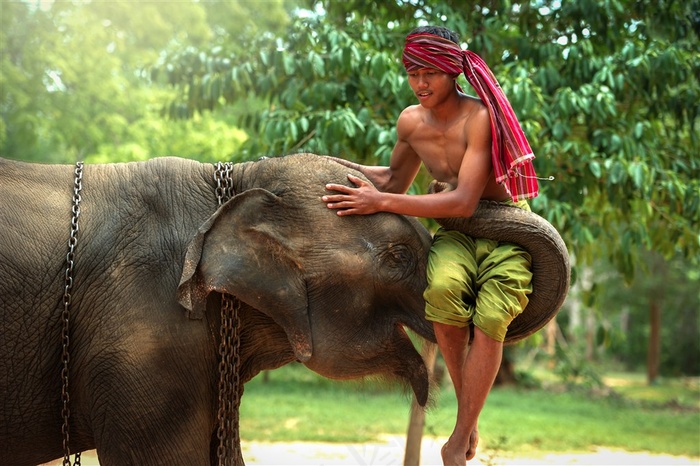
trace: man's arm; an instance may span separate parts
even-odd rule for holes
[[[461,209],[462,217],[470,217],[476,209],[484,193],[484,190],[493,177],[493,170],[491,154],[492,148],[490,118],[487,107],[481,107],[470,119],[465,126],[464,130],[466,139],[469,143],[463,156],[458,175],[457,185],[454,190],[462,203]]]
[[[472,215],[492,174],[490,124],[488,110],[484,107],[472,117],[464,129],[468,144],[460,166],[457,186],[452,191],[426,195],[404,195],[412,179],[405,185],[395,185],[384,192],[379,192],[359,178],[349,175],[348,177],[358,188],[352,188],[342,185],[329,184],[326,188],[339,194],[324,195],[323,200],[329,208],[338,209],[338,215],[369,214],[381,211],[428,218],[468,217]],[[397,160],[396,173],[403,173],[403,176],[392,176],[392,179],[401,180],[410,172],[414,177],[420,166],[420,160],[414,151],[398,146],[402,141],[400,138],[392,156],[392,168]],[[418,161],[417,165],[410,164],[413,154]],[[406,162],[407,168],[401,165],[402,161]]]

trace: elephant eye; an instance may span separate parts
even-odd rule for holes
[[[382,266],[387,268],[391,278],[397,281],[404,279],[412,273],[415,267],[415,255],[411,249],[405,244],[398,244],[390,243],[380,255]]]

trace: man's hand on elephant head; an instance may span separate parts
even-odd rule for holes
[[[326,203],[328,208],[337,210],[337,214],[341,216],[348,215],[364,215],[376,213],[380,210],[381,193],[370,183],[354,175],[348,174],[348,180],[357,187],[351,187],[343,185],[330,183],[326,185],[326,190],[337,192],[334,194],[329,194],[322,196],[322,201]]]

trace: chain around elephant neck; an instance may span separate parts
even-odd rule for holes
[[[221,298],[221,315],[219,357],[219,390],[218,427],[217,436],[219,441],[217,452],[219,466],[244,465],[240,449],[239,416],[240,400],[242,389],[240,385],[240,321],[239,317],[240,301],[223,292]],[[229,162],[225,163],[217,162],[214,177],[216,185],[216,194],[219,207],[235,195],[232,176],[233,164]]]
[[[61,398],[62,402],[62,415],[63,423],[62,427],[64,456],[63,465],[70,466],[69,427],[70,410],[69,381],[69,367],[70,355],[69,351],[70,337],[69,333],[70,313],[70,308],[72,301],[73,272],[74,268],[75,249],[77,245],[77,236],[79,229],[78,222],[80,211],[83,169],[83,162],[77,162],[74,173],[74,190],[72,210],[71,230],[68,245],[68,252],[66,256],[65,284],[63,298],[64,305],[61,317],[62,323],[62,368],[61,372],[62,386]],[[76,452],[75,457],[75,465],[80,466],[80,452]]]
[[[232,172],[233,168],[233,163],[229,162],[224,163],[217,162],[214,177],[216,185],[216,194],[219,207],[235,195],[233,184]]]

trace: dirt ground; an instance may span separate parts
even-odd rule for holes
[[[402,466],[405,448],[405,437],[392,436],[379,443],[341,445],[335,444],[297,443],[265,443],[249,442],[244,445],[243,452],[247,465],[316,465],[380,465],[384,466],[395,465]],[[476,458],[469,462],[469,466],[538,466],[561,465],[602,466],[606,465],[653,466],[700,466],[700,458],[689,458],[599,449],[588,453],[547,455],[537,458],[521,458],[507,457],[501,453],[486,450],[478,453]],[[440,451],[445,439],[424,438],[421,448],[421,466],[441,466]]]
[[[361,444],[336,444],[301,442],[285,443],[243,442],[243,454],[246,465],[293,466],[357,465],[368,466],[402,466],[405,447],[405,438],[400,436],[388,436],[380,442]],[[486,447],[474,460],[469,462],[469,466],[552,466],[567,465],[590,466],[700,466],[700,458],[681,457],[595,448],[591,452],[583,453],[550,454],[539,457],[517,458],[507,453],[490,451]],[[445,439],[424,438],[421,448],[421,466],[441,465],[439,450]],[[82,453],[82,466],[99,466],[94,451]],[[50,466],[60,465],[61,461],[55,461]]]

